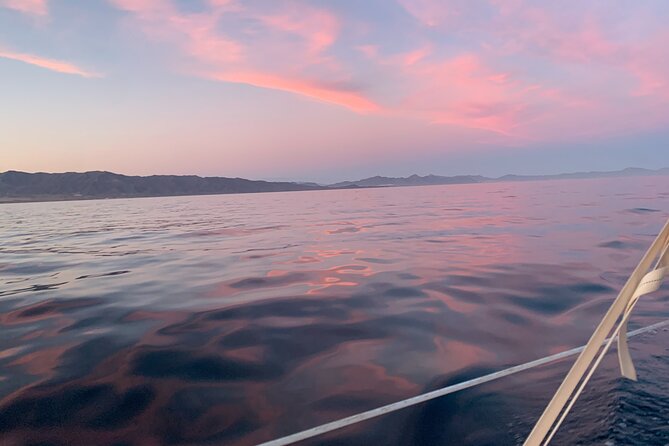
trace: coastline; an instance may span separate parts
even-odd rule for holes
[[[399,184],[365,185],[327,186],[296,190],[292,189],[280,190],[246,191],[203,193],[124,195],[96,196],[72,195],[37,195],[15,196],[0,196],[0,205],[31,203],[40,203],[74,201],[110,200],[125,199],[150,198],[185,197],[192,197],[222,195],[235,195],[294,192],[334,191],[341,190],[390,188],[423,187],[436,186],[450,186],[475,185],[495,183],[526,183],[550,181],[579,180],[596,180],[622,178],[636,178],[661,177],[669,176],[661,170],[641,175],[634,174],[579,176],[567,176],[574,174],[538,176],[509,176],[497,178],[489,178],[485,181],[475,182],[459,182],[432,184]]]

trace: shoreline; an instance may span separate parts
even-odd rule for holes
[[[35,203],[105,200],[132,199],[153,198],[184,197],[195,197],[229,195],[263,194],[268,193],[307,192],[353,190],[368,189],[391,188],[446,186],[478,185],[496,183],[529,183],[551,181],[578,180],[594,180],[632,178],[669,177],[667,174],[659,173],[652,175],[636,175],[602,176],[567,178],[538,178],[506,179],[492,179],[488,181],[474,182],[432,184],[397,185],[380,185],[358,186],[328,187],[294,190],[253,191],[192,194],[139,195],[119,196],[70,196],[66,195],[46,196],[4,197],[0,196],[0,205]]]

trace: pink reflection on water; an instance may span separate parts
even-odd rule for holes
[[[581,345],[634,264],[662,213],[635,206],[655,206],[632,193],[629,205],[612,199],[603,186],[593,192],[590,183],[530,183],[332,192],[327,212],[305,213],[305,219],[296,223],[293,211],[303,209],[301,202],[282,214],[274,203],[281,195],[238,199],[253,209],[270,209],[271,222],[258,223],[258,213],[219,232],[214,223],[197,233],[161,218],[160,231],[173,228],[179,234],[173,262],[152,262],[167,251],[157,251],[155,235],[123,252],[144,252],[150,261],[128,274],[104,278],[96,268],[103,260],[126,263],[125,259],[94,257],[84,250],[75,254],[92,262],[64,266],[72,277],[88,275],[74,294],[68,286],[57,290],[59,299],[47,299],[35,293],[25,305],[11,304],[0,316],[0,324],[19,331],[29,350],[13,350],[13,344],[0,352],[10,366],[2,375],[35,379],[4,399],[2,405],[44,397],[32,407],[49,407],[52,398],[69,389],[106,384],[121,396],[133,386],[146,385],[156,393],[150,405],[126,425],[99,433],[73,418],[67,428],[23,427],[10,434],[17,444],[38,440],[90,444],[119,441],[141,444],[167,444],[161,432],[173,432],[184,444],[215,442],[209,437],[241,430],[239,437],[227,437],[223,443],[249,445],[416,394],[433,384],[475,367],[501,368]],[[635,321],[646,322],[667,310],[662,296],[645,299]],[[109,340],[128,341],[87,363],[90,350],[69,351],[93,338],[101,341],[93,352],[106,348]],[[225,204],[236,197],[202,197],[202,211],[212,212],[207,203]],[[306,205],[320,208],[322,194],[304,194]],[[152,353],[160,353],[165,362],[151,370]],[[532,376],[556,380],[553,370],[542,370]],[[114,291],[97,300],[83,296],[108,290]],[[197,207],[198,198],[175,202]],[[159,241],[169,247],[170,237],[160,232]],[[153,220],[134,232],[155,228]],[[142,358],[148,363],[148,372],[137,365]],[[172,217],[177,224],[185,217],[177,212]],[[117,252],[101,246],[104,256]],[[54,378],[40,390],[33,386]],[[368,433],[362,424],[356,432]]]

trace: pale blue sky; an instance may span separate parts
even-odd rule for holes
[[[107,170],[130,174],[194,174],[323,181],[335,181],[374,175],[457,174],[555,173],[569,171],[669,166],[669,58],[668,3],[663,1],[623,2],[592,1],[544,2],[524,0],[458,0],[330,1],[289,0],[273,2],[254,0],[0,0],[0,170],[53,171]]]

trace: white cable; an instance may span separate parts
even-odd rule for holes
[[[651,292],[658,290],[667,271],[667,267],[663,267],[655,270],[645,275],[632,297],[625,312],[622,316],[620,321],[603,348],[595,361],[591,366],[586,376],[584,377],[562,413],[545,438],[543,444],[547,446],[550,442],[556,433],[596,370],[610,347],[614,338],[618,337],[619,341],[625,338],[625,333],[621,333],[621,328],[626,327],[633,309],[640,297]],[[662,255],[664,256],[666,252],[666,248]],[[629,354],[626,349],[627,358]]]
[[[373,418],[409,407],[443,396],[499,379],[520,372],[563,359],[580,353],[586,346],[582,346],[545,357],[466,381],[429,392],[367,411],[331,422],[287,436],[259,444],[258,446],[283,446],[292,444],[358,423]],[[665,320],[627,333],[628,338],[664,327],[669,325],[669,320]]]
[[[543,442],[558,418],[563,419],[565,407],[571,406],[569,402],[574,395],[574,391],[590,368],[590,374],[595,371],[591,367],[606,338],[615,336],[615,332],[628,327],[624,318],[622,325],[615,329],[618,322],[627,311],[632,309],[639,296],[658,289],[666,272],[665,264],[669,259],[664,258],[669,244],[669,219],[637,265],[618,295],[611,305],[586,344],[541,415],[526,439],[522,446],[538,446],[547,443]],[[618,339],[618,355],[622,376],[632,379],[636,379],[636,374],[627,346],[625,332],[620,331]],[[660,267],[648,272],[659,254],[661,260],[655,264]]]
[[[543,442],[544,446],[548,446],[550,442],[556,433],[587,384],[609,349],[614,338],[619,335],[620,330],[624,325],[627,320],[626,316],[620,323],[613,334],[607,341],[604,347],[599,354],[596,360],[589,370],[589,372],[581,382],[578,388],[563,411],[560,417],[554,425]]]

